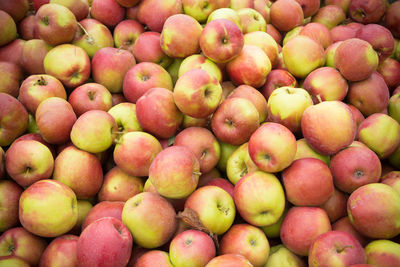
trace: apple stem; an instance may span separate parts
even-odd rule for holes
[[[193,174],[200,176],[201,176],[202,173],[200,172],[194,171]]]
[[[92,45],[95,43],[94,38],[91,36],[89,34],[83,26],[83,25],[78,22],[77,21],[78,26],[79,26],[86,36],[88,43]]]
[[[318,95],[316,95],[316,97],[319,103],[323,102],[321,97],[318,93]]]

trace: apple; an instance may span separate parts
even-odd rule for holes
[[[351,82],[349,86],[349,90],[347,95],[347,99],[349,103],[355,106],[364,116],[368,116],[373,114],[378,113],[387,107],[388,105],[390,95],[389,90],[382,76],[378,72],[374,72],[366,79],[361,81],[355,82]]]
[[[270,4],[269,0],[255,0],[253,1],[254,9],[257,11],[261,14],[266,22],[267,23],[269,23],[270,19]]]
[[[391,187],[385,184],[379,183],[371,183],[360,187],[353,192],[348,199],[347,208],[350,221],[357,231],[366,236],[376,239],[389,239],[394,237],[400,233],[400,195]]]
[[[387,115],[382,113],[376,113],[369,116],[359,125],[357,133],[357,139],[366,145],[377,154],[380,159],[386,158],[392,154],[396,149],[400,142],[400,126],[398,122],[394,119]]]
[[[357,33],[359,29],[356,29],[347,25],[339,25],[334,27],[330,30],[331,32],[331,34],[333,43],[340,41],[343,41],[352,38],[356,38]]]
[[[129,103],[124,101],[120,103],[115,105],[111,108],[110,108],[108,112],[115,120],[118,126],[118,128],[119,132],[124,133],[130,132],[133,131],[142,131],[142,129],[137,118],[136,109],[136,105],[132,103]]]
[[[171,77],[165,69],[159,65],[151,62],[143,62],[134,66],[127,71],[124,78],[123,83],[123,93],[125,97],[129,102],[134,103],[143,95],[150,89],[156,87],[161,87],[172,91],[173,85]]]
[[[371,183],[376,183],[380,180],[381,174],[381,163],[377,155],[372,150],[367,147],[348,147],[333,156],[331,160],[330,167],[335,185],[340,190],[347,193],[351,193],[358,188],[363,185]]]
[[[214,134],[219,141],[235,145],[240,145],[248,141],[253,132],[259,127],[259,114],[252,102],[243,98],[232,97],[222,102],[214,113],[211,120],[211,127]]]
[[[192,266],[204,266],[212,259],[216,256],[216,249],[213,241],[211,237],[205,233],[201,231],[197,230],[187,230],[175,236],[171,241],[169,248],[170,259],[173,266],[178,267],[188,266],[189,263]]]
[[[342,192],[335,187],[333,193],[329,199],[321,205],[319,206],[325,210],[331,222],[331,223],[335,222],[344,217],[347,216],[347,205],[348,195]]]
[[[0,46],[6,45],[7,44],[11,42],[17,38],[17,28],[15,23],[12,17],[6,12],[2,10],[0,10],[0,28],[1,32],[0,37]]]
[[[288,42],[295,37],[299,35],[300,31],[305,27],[301,25],[302,26],[298,26],[292,29],[286,33],[284,38],[282,42],[282,45],[284,45]],[[318,43],[318,40],[314,40],[317,41]],[[312,39],[311,36],[310,38]],[[280,49],[281,51],[281,46]]]
[[[400,63],[396,60],[391,58],[387,58],[379,64],[377,70],[382,76],[389,89],[389,90],[393,91],[396,87],[400,85]]]
[[[164,68],[168,67],[171,62],[172,64],[172,59],[165,54],[162,50],[160,46],[160,40],[161,34],[157,32],[142,32],[137,38],[132,47],[132,51],[135,57],[138,62],[152,62],[158,64]]]
[[[207,267],[214,267],[223,266],[248,267],[253,267],[249,260],[248,260],[244,257],[242,255],[234,254],[223,254],[225,255],[220,255],[214,258],[204,266]]]
[[[103,24],[97,20],[92,18],[88,18],[80,21],[78,25],[80,25],[76,33],[73,41],[73,45],[75,45],[83,49],[87,53],[90,58],[93,58],[94,54],[100,49],[106,47],[113,47],[114,43],[112,34],[108,28]]]
[[[400,5],[400,4],[396,3],[397,2],[392,2],[388,7],[385,14],[384,19],[386,27],[398,38],[400,37],[400,30],[398,20],[399,16],[398,12]]]
[[[386,13],[387,5],[385,1],[379,0],[370,1],[366,2],[358,0],[354,0],[350,2],[348,13],[349,17],[353,20],[364,24],[375,23],[379,22],[382,16]]]
[[[0,79],[3,81],[0,85],[0,93],[5,93],[10,95],[14,97],[17,97],[19,92],[19,87],[20,83],[23,79],[23,69],[15,63],[3,61],[0,61]]]
[[[261,87],[265,83],[267,75],[271,70],[271,63],[268,57],[261,48],[251,45],[244,45],[239,55],[232,60],[227,63],[226,68],[227,73],[230,78],[235,84],[240,85],[245,84],[257,88]]]
[[[298,78],[305,78],[309,73],[325,64],[325,57],[324,50],[321,44],[310,38],[306,36],[300,35],[295,37],[284,45],[282,49],[282,54],[284,62],[288,69],[291,74]],[[303,47],[303,51],[299,52],[298,47]]]
[[[236,183],[234,193],[234,201],[239,213],[244,220],[249,223],[256,226],[267,226],[276,223],[282,215],[285,207],[285,197],[282,185],[276,177],[275,175],[260,171],[256,171],[247,174]]]
[[[354,140],[356,133],[356,123],[349,108],[342,101],[325,101],[309,107],[304,112],[301,121],[301,127],[303,135],[309,145],[318,152],[325,155],[332,155],[338,152],[342,149],[350,145]]]
[[[222,89],[216,77],[213,76],[206,71],[201,69],[193,69],[181,75],[176,82],[173,93],[174,102],[181,112],[187,115],[197,118],[205,118],[212,114],[218,106],[220,102],[222,93]]]
[[[270,20],[272,25],[282,32],[286,32],[289,31],[295,27],[302,24],[304,18],[304,14],[301,5],[297,1],[293,0],[279,0],[272,3],[270,7]]]
[[[321,234],[331,231],[331,225],[328,217],[326,213],[322,208],[316,207],[291,207],[289,210],[283,221],[281,228],[280,235],[281,240],[284,245],[293,252],[301,256],[308,256],[310,247],[311,247],[313,241]]]
[[[329,231],[317,237],[313,242],[310,247],[309,251],[308,262],[310,267],[321,266],[337,266],[340,264],[343,266],[348,266],[354,264],[361,264],[366,263],[367,258],[363,248],[356,238],[349,234],[345,232],[339,231]]]
[[[36,30],[40,38],[50,45],[55,46],[62,44],[71,42],[73,39],[77,30],[77,21],[73,13],[65,6],[53,3],[49,3],[44,5],[40,7],[35,16]],[[56,34],[61,32],[63,34]]]
[[[368,263],[374,266],[395,266],[400,264],[400,245],[397,243],[390,240],[374,240],[368,244],[365,248],[365,252],[367,257],[367,263]]]
[[[378,54],[380,62],[389,57],[394,51],[395,45],[395,41],[390,30],[389,30],[383,26],[376,24],[370,23],[372,24],[365,25],[358,31],[356,37],[366,41],[370,43],[374,49]]]
[[[55,237],[63,234],[72,229],[76,222],[78,216],[76,195],[69,187],[57,181],[45,179],[37,182],[28,187],[21,195],[19,202],[19,218],[23,227],[35,235],[46,237]],[[54,214],[59,214],[55,218]]]
[[[127,227],[118,219],[110,217],[106,217],[97,220],[88,226],[80,235],[76,247],[76,254],[78,266],[94,266],[98,265],[119,266],[125,266],[128,262],[131,255],[133,243],[132,237]]]
[[[10,229],[6,231],[0,235],[0,252],[1,258],[5,256],[13,256],[19,258],[23,260],[27,263],[32,266],[37,266],[44,251],[47,245],[46,240],[31,233],[22,227],[16,227]],[[6,265],[6,264],[2,266],[15,266],[13,265]]]
[[[281,244],[271,247],[270,252],[270,254],[267,260],[265,267],[283,266],[292,267],[305,267],[307,266],[304,262],[301,257],[298,256],[287,248]]]
[[[7,146],[11,144],[14,140],[25,132],[28,126],[28,113],[23,105],[15,98],[8,94],[0,93],[0,106],[2,107],[0,110],[0,146]]]
[[[73,108],[76,115],[79,116],[86,112],[90,110],[101,110],[108,111],[112,106],[112,97],[110,92],[103,85],[95,83],[86,83],[74,89],[70,95],[68,100]]]
[[[40,260],[40,267],[49,267],[59,265],[65,265],[70,264],[71,266],[75,266],[78,264],[77,259],[77,245],[79,237],[75,235],[71,235],[63,235],[56,238],[52,240],[50,244],[45,249]]]
[[[62,0],[50,0],[50,3],[53,3],[65,6],[66,7],[73,13],[76,18],[77,21],[80,21],[84,19],[88,16],[89,12],[89,4],[87,0],[66,0],[68,1]]]
[[[42,101],[48,98],[53,97],[58,97],[66,100],[66,92],[64,87],[60,81],[52,76],[43,74],[41,75],[32,75],[26,78],[21,85],[19,90],[19,94],[18,98],[30,113],[35,114],[37,108]]]
[[[140,24],[137,20],[133,19],[125,19],[118,23],[115,27],[113,33],[115,45],[115,47],[119,49],[124,49],[133,52],[133,48],[138,38],[145,30],[142,24]],[[159,49],[161,49],[160,46]]]
[[[369,239],[358,232],[354,227],[350,221],[349,217],[347,215],[347,210],[346,212],[346,216],[343,217],[338,220],[334,223],[332,225],[332,230],[346,232],[352,235],[358,240],[360,244],[364,247],[368,244],[369,240]],[[347,204],[346,202],[346,206],[347,208]]]
[[[57,154],[56,153],[54,146],[45,141],[41,135],[39,134],[41,133],[27,133],[23,135],[14,140],[13,144],[23,140],[31,140],[38,141],[47,147],[50,151],[53,156],[53,158],[55,158]]]
[[[136,114],[141,127],[146,131],[156,137],[163,138],[169,138],[175,135],[183,119],[183,115],[174,102],[174,97],[172,92],[167,89],[160,87],[154,87],[144,93],[144,95],[139,98],[136,103]]]
[[[324,155],[315,151],[307,142],[305,138],[301,138],[296,141],[297,145],[296,156],[295,154],[294,160],[300,159],[303,158],[314,158],[319,159],[326,163],[329,167],[330,161],[330,156],[328,155]]]
[[[343,42],[341,41],[337,41],[328,47],[325,51],[326,61],[325,65],[326,67],[330,67],[335,68],[335,63],[334,58],[337,47]]]
[[[272,36],[277,43],[277,44],[281,44],[282,42],[282,35],[275,26],[269,23],[268,22],[266,29],[266,33],[267,33]]]
[[[210,23],[210,22],[214,20],[225,19],[229,20],[237,25],[242,32],[242,27],[240,23],[240,19],[236,11],[228,6],[230,6],[230,2],[227,6],[223,7],[221,7],[215,10],[208,16],[206,25]],[[229,1],[231,0],[226,0]]]
[[[105,174],[103,183],[98,193],[98,201],[121,201],[126,202],[130,198],[142,192],[143,191],[144,183],[142,179],[137,177],[132,176],[124,172],[118,167],[115,167],[109,171]]]
[[[222,7],[218,5],[218,0],[210,0],[212,1],[204,0],[182,0],[182,5],[184,13],[194,18],[201,23],[205,23],[207,19],[210,14],[215,10]]]
[[[206,57],[202,55],[198,54],[194,54],[185,58],[181,63],[179,67],[178,76],[179,77],[183,75],[185,73],[191,70],[196,69],[201,69],[206,71],[211,75],[218,79],[218,80],[221,84],[223,78],[223,74],[219,66],[215,63]]]
[[[6,154],[5,165],[8,175],[22,187],[27,187],[40,180],[50,178],[52,174],[54,166],[54,160],[51,152],[45,145],[37,141],[31,140],[23,140],[12,144]]]
[[[347,13],[349,5],[350,5],[350,0],[327,0],[326,3],[328,5],[336,5],[342,8],[345,13]]]
[[[244,44],[249,45],[253,45],[257,46],[263,50],[266,54],[270,60],[272,68],[273,68],[277,65],[278,51],[278,45],[276,41],[275,41],[273,37],[264,31],[253,31],[255,32],[251,32],[244,35]]]
[[[112,94],[112,106],[114,106],[121,103],[126,102],[127,102],[126,98],[124,97],[122,93],[116,93]]]
[[[248,150],[248,142],[246,142],[233,151],[229,157],[226,164],[226,169],[225,169],[227,176],[229,180],[232,184],[236,184],[240,179],[249,173],[259,170],[255,163],[251,159]]]
[[[143,192],[130,198],[125,204],[122,213],[122,221],[127,226],[131,233],[135,243],[145,248],[155,248],[161,246],[170,240],[177,228],[177,222],[175,210],[167,200],[155,193],[147,192]]]
[[[1,47],[0,48],[0,61],[5,61],[14,63],[18,65],[22,65],[20,61],[21,61],[22,57],[22,53],[23,47],[26,42],[25,40],[21,39],[15,39],[15,40],[8,44]]]
[[[346,15],[344,11],[339,6],[330,4],[331,5],[326,5],[320,8],[317,12],[312,18],[312,22],[317,22],[323,24],[329,28],[330,29],[331,29],[336,26],[343,22],[346,18]]]
[[[86,151],[92,153],[97,153],[102,152],[106,150],[112,145],[116,138],[116,133],[118,126],[115,121],[113,117],[108,113],[104,111],[98,110],[92,110],[88,111],[80,116],[73,125],[70,135],[70,138],[73,144],[78,148]]]
[[[30,74],[41,74],[45,72],[44,68],[43,61],[46,55],[53,47],[48,44],[42,40],[37,39],[33,39],[25,42],[22,49],[21,56],[21,64],[25,71]]]
[[[287,168],[283,171],[282,176],[285,190],[288,201],[297,206],[318,206],[324,204],[332,196],[334,189],[333,181],[331,172],[328,166],[322,160],[311,158],[304,158],[295,161]]]
[[[51,97],[42,101],[39,105],[36,110],[35,117],[39,130],[45,141],[52,144],[62,144],[69,141],[71,130],[76,120],[76,115],[71,105],[64,99],[57,97]]]
[[[354,119],[355,119],[357,127],[358,128],[361,123],[365,118],[364,116],[359,109],[358,110],[355,106],[348,104],[347,105],[350,109],[352,113]]]
[[[20,35],[23,40],[30,40],[36,38],[34,37],[38,37],[38,34],[36,30],[34,29],[36,28],[35,21],[35,14],[31,14],[29,15],[28,15],[19,22],[18,27],[18,31]]]
[[[164,24],[167,19],[172,15],[182,13],[182,1],[168,0],[161,2],[157,0],[142,0],[138,7],[137,16],[138,21],[145,25],[152,31],[161,32]]]
[[[172,263],[171,262],[169,254],[167,252],[159,250],[151,250],[146,252],[137,259],[135,263],[130,266],[135,267],[149,267],[155,265],[161,267],[173,267]]]
[[[292,162],[296,153],[297,148],[296,139],[292,132],[287,128],[280,124],[272,122],[267,122],[260,126],[251,136],[249,142],[249,154],[252,160],[260,170],[273,173],[278,172],[289,166]],[[267,138],[270,142],[264,142]]]
[[[383,176],[382,179],[382,183],[386,184],[390,186],[394,189],[399,193],[400,193],[400,177],[395,176],[391,177],[389,176],[388,178],[386,175],[385,179]]]
[[[308,92],[301,88],[284,87],[280,87],[273,91],[268,100],[268,121],[279,123],[284,126],[286,126],[289,130],[295,134],[301,132],[301,119],[304,112],[308,107],[313,105],[313,101]]]
[[[316,41],[320,43],[323,47],[325,49],[330,45],[333,43],[332,36],[331,32],[329,28],[323,24],[315,22],[312,22],[307,24],[300,30],[299,35],[302,35],[307,36]]]
[[[334,68],[330,67],[321,67],[311,72],[305,79],[303,84],[303,88],[308,91],[312,95],[313,103],[318,103],[322,101],[328,101],[337,100],[341,101],[344,100],[348,92],[349,87],[347,82],[345,78],[341,75],[339,71]]]
[[[272,69],[270,73],[267,76],[265,84],[260,88],[260,92],[264,95],[267,101],[274,90],[284,86],[293,87],[297,87],[298,85],[296,78],[289,72],[287,70],[279,69]]]
[[[170,63],[168,67],[166,69],[167,71],[170,75],[171,81],[172,79],[172,84],[175,84],[179,76],[179,72],[180,66],[183,60],[184,59],[178,58],[174,59],[173,59],[172,63]]]
[[[10,1],[1,2],[0,5],[0,9],[6,12],[13,17],[14,21],[17,22],[21,21],[27,14],[29,9],[29,1],[27,0],[19,0],[15,1]]]
[[[81,233],[82,225],[86,217],[89,212],[93,207],[92,203],[87,200],[77,200],[78,214],[78,218],[76,223],[72,229],[70,230],[69,234],[75,234],[77,235]]]
[[[99,219],[107,217],[111,217],[115,218],[119,220],[122,220],[122,211],[125,203],[120,201],[101,201],[91,208],[84,219],[82,223],[82,231],[83,231],[92,223],[98,220]]]
[[[116,164],[123,171],[129,175],[134,176],[149,176],[149,169],[153,161],[156,157],[162,150],[161,144],[159,142],[154,136],[145,132],[129,132],[122,135],[119,139],[114,149],[113,157]]]
[[[115,26],[124,19],[125,13],[125,8],[119,5],[117,1],[115,0],[93,0],[92,3],[90,10],[90,16],[95,19],[99,21],[105,25],[109,27],[111,27]]]
[[[234,185],[231,184],[227,179],[221,178],[214,178],[210,180],[209,180],[206,185],[217,186],[223,189],[230,194],[233,199],[234,193]]]
[[[236,10],[239,17],[240,23],[242,27],[242,30],[243,34],[244,34],[256,31],[261,31],[265,32],[266,30],[266,22],[264,18],[259,12],[252,8],[241,8]]]
[[[18,204],[21,193],[22,194],[23,190],[18,184],[12,181],[6,180],[0,180],[0,198],[1,206],[3,211],[0,217],[0,232],[4,232],[9,229],[18,225],[19,221],[18,216]]]
[[[256,227],[252,225],[248,224],[235,224],[226,232],[221,240],[219,249],[220,255],[229,254],[236,254],[241,255],[248,259],[254,267],[264,267],[268,259],[270,248],[268,240],[263,231]]]
[[[5,266],[25,267],[30,267],[30,265],[24,260],[19,257],[15,256],[1,256],[0,259],[0,265]]]
[[[83,84],[89,77],[91,68],[90,64],[90,60],[86,52],[81,48],[77,46],[69,44],[64,44],[56,47],[49,51],[46,55],[43,62],[46,74],[53,76],[59,80],[67,87],[76,87]],[[63,60],[64,64],[59,65],[60,60]]]
[[[120,5],[127,8],[132,7],[136,5],[141,1],[139,0],[116,0]]]

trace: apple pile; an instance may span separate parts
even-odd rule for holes
[[[307,266],[400,267],[400,41],[400,1],[370,0],[28,0],[0,0],[0,266],[46,266],[223,267],[298,267]]]

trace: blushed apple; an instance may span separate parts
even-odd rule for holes
[[[26,42],[24,39],[15,39],[15,40],[8,44],[1,47],[0,48],[0,61],[5,61],[14,63],[18,65],[22,65],[20,61],[21,61],[22,57],[22,53],[23,47]]]
[[[149,267],[155,264],[158,266],[163,267],[173,267],[173,266],[170,259],[169,253],[159,250],[149,250],[139,257],[133,265],[129,265],[127,266],[138,267]]]
[[[143,32],[138,36],[134,42],[132,47],[132,51],[134,55],[137,62],[152,62],[158,64],[164,68],[168,67],[173,60],[165,54],[162,50],[160,46],[160,40],[161,34],[157,32]]]
[[[358,240],[360,244],[364,247],[368,244],[369,240],[370,239],[366,237],[358,232],[354,227],[350,221],[349,217],[347,215],[347,202],[346,204],[346,216],[343,217],[338,220],[334,223],[332,225],[332,230],[346,232],[352,235]]]
[[[347,216],[347,206],[348,194],[346,194],[342,192],[336,188],[335,187],[333,193],[329,199],[320,206],[322,208],[325,210],[331,222],[331,223],[335,222],[344,217]]]
[[[52,242],[48,245],[44,251],[40,260],[40,267],[48,267],[65,264],[76,265],[78,264],[77,259],[77,244],[79,237],[75,235],[62,235],[52,240]]]
[[[136,105],[132,103],[124,102],[122,102],[118,104],[113,106],[108,112],[115,120],[118,126],[118,131],[124,133],[134,131],[142,131],[142,129],[137,118],[136,109]]]
[[[394,87],[395,88],[400,85],[400,62],[392,58],[388,58],[379,63],[377,70],[382,76],[390,91],[394,91]]]
[[[182,1],[168,0],[161,2],[157,0],[145,0],[140,3],[138,7],[137,16],[138,21],[148,26],[151,31],[161,32],[164,24],[167,19],[172,15],[182,13]]]
[[[80,21],[84,19],[88,16],[89,12],[89,2],[86,0],[66,0],[68,1],[62,0],[50,0],[50,3],[53,3],[65,6],[66,7],[73,13],[76,18],[77,21]]]
[[[350,18],[357,22],[363,23],[364,24],[375,23],[379,22],[382,17],[386,12],[387,6],[385,2],[381,0],[377,0],[365,2],[356,0],[350,2],[348,13]]]
[[[214,258],[208,263],[204,266],[207,267],[212,267],[225,266],[252,267],[253,265],[244,256],[236,254],[223,254],[225,255],[220,255]]]
[[[105,25],[109,27],[113,27],[115,26],[124,19],[125,13],[125,8],[118,4],[119,3],[115,0],[93,0],[91,5],[90,12],[90,16],[95,19],[96,19]]]
[[[14,97],[18,97],[19,87],[20,81],[23,80],[23,69],[15,63],[3,61],[0,61],[0,79],[2,79],[2,84],[0,84],[0,93],[5,93],[10,95]]]
[[[10,1],[2,2],[0,5],[0,9],[6,12],[12,16],[15,22],[19,22],[20,20],[26,16],[29,9],[29,2],[26,0],[16,0],[18,1],[14,1],[8,2]]]
[[[392,2],[388,7],[384,18],[386,27],[398,38],[400,37],[400,32],[398,20],[398,11],[400,7],[400,4],[396,3],[397,2]]]
[[[185,73],[191,70],[196,69],[202,69],[206,71],[211,75],[218,79],[218,80],[221,84],[223,78],[223,74],[219,66],[215,63],[206,57],[202,55],[198,54],[194,54],[185,58],[181,63],[178,74],[179,77],[183,75]]]
[[[100,84],[94,83],[86,83],[74,89],[69,96],[68,101],[73,108],[75,113],[78,117],[84,113],[90,110],[99,110],[108,111],[112,106],[112,98],[111,94],[107,88]]]
[[[286,70],[280,69],[273,69],[267,76],[265,84],[260,88],[260,92],[264,95],[267,101],[274,90],[284,86],[291,87],[298,87],[298,84],[296,79],[291,73]]]
[[[122,211],[125,203],[120,201],[101,201],[92,207],[87,214],[82,223],[82,232],[85,229],[92,223],[99,219],[106,217],[111,217],[115,218],[119,220],[122,220]]]
[[[142,24],[140,24],[137,20],[131,19],[125,19],[116,25],[113,32],[115,47],[119,49],[124,49],[133,52],[133,48],[138,38],[145,30]]]
[[[12,181],[6,180],[0,180],[0,200],[2,204],[1,206],[3,210],[2,214],[0,216],[0,232],[4,232],[9,229],[16,226],[19,222],[18,215],[18,208],[20,195],[22,194],[23,190],[19,185]]]
[[[53,47],[48,44],[44,41],[40,39],[33,39],[25,42],[22,49],[20,62],[26,72],[30,74],[41,74],[45,73],[44,64],[43,66],[43,61],[46,55]]]
[[[0,38],[0,46],[6,45],[7,44],[11,42],[17,38],[17,28],[15,23],[12,17],[6,12],[2,10],[0,10],[0,22],[1,28],[0,26],[1,31]]]
[[[365,252],[367,257],[367,263],[376,266],[395,266],[400,264],[400,245],[397,243],[390,240],[374,240],[368,244],[365,248]]]
[[[229,7],[231,5],[227,5],[229,6],[219,8],[215,10],[208,16],[206,25],[212,21],[215,20],[221,19],[225,19],[229,20],[234,23],[238,26],[241,31],[242,29],[242,27],[240,23],[240,19],[236,11],[236,10],[233,9]],[[229,1],[231,0],[226,0]]]
[[[293,0],[278,0],[271,5],[270,10],[270,18],[271,24],[277,28],[278,30],[286,32],[292,29],[297,26],[301,25],[304,18],[304,14],[301,5],[297,2]]]
[[[320,8],[319,9],[316,14],[312,17],[312,22],[317,22],[323,24],[329,28],[330,29],[331,29],[336,26],[343,22],[346,18],[346,15],[344,11],[339,6],[330,4],[331,5],[326,5]]]
[[[284,246],[284,245],[283,246],[282,244],[271,247],[269,256],[266,264],[265,267],[271,267],[283,265],[289,267],[305,267],[307,266],[304,262],[302,258],[297,255]]]
[[[244,34],[256,31],[261,31],[265,32],[266,30],[266,22],[264,18],[259,12],[252,8],[246,7],[248,8],[241,8],[237,10],[237,14],[238,14],[243,34]]]
[[[233,151],[229,157],[226,164],[226,173],[229,180],[234,184],[235,184],[243,177],[249,173],[259,170],[255,163],[251,159],[248,150],[248,142],[246,142]]]
[[[296,156],[295,154],[294,160],[300,159],[303,158],[314,158],[319,159],[326,163],[329,167],[330,161],[330,156],[328,155],[324,155],[315,151],[307,142],[305,138],[301,138],[296,141],[297,145]]]
[[[266,54],[270,60],[272,68],[273,68],[277,65],[278,51],[278,45],[276,41],[275,41],[273,37],[264,31],[253,31],[255,32],[251,32],[244,35],[244,44],[250,45],[254,45],[260,47]]]

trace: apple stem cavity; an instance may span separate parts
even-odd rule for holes
[[[201,176],[202,173],[200,172],[194,171],[193,174],[196,175]]]
[[[46,80],[45,80],[43,76],[40,76],[40,80],[39,78],[34,84],[35,85],[44,86],[48,84]]]
[[[363,176],[364,175],[363,171],[359,170],[358,170],[354,172],[354,176],[355,178],[359,178]]]
[[[336,252],[339,253],[340,253],[344,252],[346,248],[351,248],[354,246],[350,245],[346,245],[342,247],[337,246],[336,248]]]

